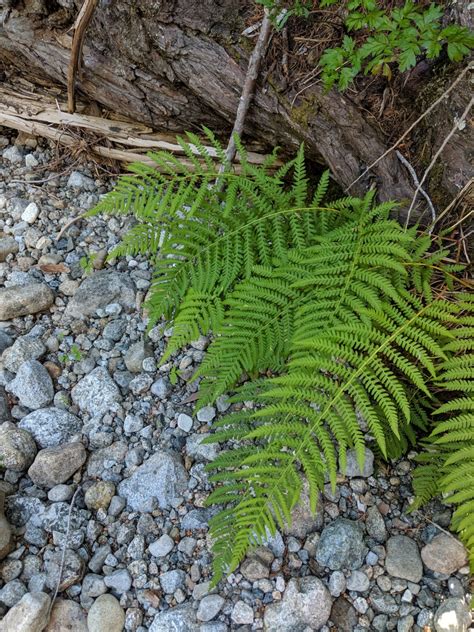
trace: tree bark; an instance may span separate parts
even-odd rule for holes
[[[77,83],[78,92],[109,109],[150,125],[156,129],[180,132],[199,129],[204,125],[225,136],[232,128],[253,42],[240,35],[244,27],[244,11],[253,3],[226,0],[103,0],[97,8],[87,33],[83,50],[83,71]],[[386,150],[386,142],[379,129],[365,118],[361,109],[345,95],[332,91],[327,95],[318,84],[306,92],[291,105],[299,86],[293,86],[293,93],[283,93],[274,85],[270,74],[263,73],[245,124],[246,134],[271,146],[278,145],[290,153],[304,140],[308,158],[329,166],[337,181],[344,187],[352,183],[369,163]],[[78,0],[62,0],[60,4],[71,7],[65,9],[50,0],[25,0],[12,10],[0,32],[0,59],[7,69],[16,68],[37,82],[52,79],[65,87],[72,38],[68,32],[80,7]],[[383,199],[410,200],[415,188],[410,175],[392,152],[374,168],[369,177],[359,181],[351,192],[360,194],[375,182]],[[469,143],[468,132],[463,130],[449,149],[450,160],[439,179],[445,197],[454,196],[474,173],[468,161]],[[465,99],[459,93],[444,109],[441,128],[434,131],[430,143],[435,149],[452,124]]]

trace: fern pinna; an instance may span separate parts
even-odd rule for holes
[[[441,365],[437,383],[439,397],[443,399],[433,411],[433,428],[426,444],[424,453],[419,457],[420,465],[415,471],[414,486],[417,497],[414,509],[417,508],[438,494],[443,493],[444,501],[456,506],[451,525],[459,534],[470,553],[471,568],[474,572],[474,343],[474,296],[466,294],[460,297],[459,304],[465,310],[458,320],[459,326],[454,330],[455,338],[444,348],[449,356]]]
[[[163,316],[173,321],[173,335],[162,360],[202,334],[213,333],[209,349],[194,378],[200,379],[200,405],[211,402],[247,377],[232,399],[255,404],[218,421],[209,440],[227,447],[209,467],[216,487],[207,502],[225,506],[210,522],[215,553],[215,580],[236,568],[250,546],[291,520],[291,511],[299,499],[303,474],[308,478],[312,508],[327,475],[335,485],[338,462],[343,466],[347,449],[355,449],[362,466],[367,440],[385,459],[400,454],[417,439],[414,429],[425,426],[422,400],[432,400],[433,384],[447,383],[457,369],[456,348],[464,304],[454,300],[442,282],[432,289],[432,270],[442,268],[443,250],[430,254],[431,238],[419,238],[415,229],[405,230],[389,216],[393,204],[375,204],[373,191],[362,199],[348,198],[323,203],[330,179],[325,173],[315,191],[310,194],[302,149],[294,159],[277,168],[274,155],[261,166],[250,165],[239,139],[240,173],[229,167],[220,175],[201,141],[192,134],[180,141],[193,169],[187,169],[165,152],[152,155],[162,173],[144,165],[133,165],[133,176],[124,176],[96,210],[125,212],[133,210],[138,221],[111,255],[144,253],[152,260],[155,270],[148,305],[151,325]],[[224,160],[224,152],[210,132],[206,132],[217,156]],[[467,499],[462,489],[454,495],[454,502]],[[456,524],[464,525],[462,512]],[[362,431],[361,417],[369,431]],[[446,477],[445,486],[455,484]]]

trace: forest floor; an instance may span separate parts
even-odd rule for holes
[[[146,317],[140,309],[150,285],[152,270],[146,260],[128,258],[105,264],[105,257],[129,225],[130,218],[96,217],[74,223],[57,239],[67,221],[89,209],[112,187],[113,179],[93,165],[58,162],[53,148],[24,136],[17,139],[5,130],[0,139],[0,315],[10,309],[0,324],[0,424],[0,490],[6,494],[6,515],[15,537],[15,548],[0,562],[0,616],[6,615],[0,629],[7,632],[20,629],[29,615],[29,631],[119,632],[123,627],[130,632],[212,632],[264,630],[277,632],[377,630],[459,632],[469,629],[469,571],[463,546],[448,532],[451,510],[435,501],[422,513],[409,514],[415,453],[387,466],[369,452],[363,473],[350,458],[348,471],[340,474],[336,493],[327,485],[314,518],[305,499],[295,511],[292,527],[272,538],[244,561],[239,569],[209,593],[212,557],[207,532],[210,510],[203,506],[210,489],[204,465],[216,455],[216,446],[199,444],[217,418],[230,408],[225,396],[196,414],[192,402],[197,386],[190,378],[203,357],[208,341],[202,337],[163,365],[159,365],[169,330],[164,322],[146,335]],[[48,627],[44,627],[50,600],[57,586],[64,545],[66,549],[59,594]],[[40,300],[45,310],[34,314]]]

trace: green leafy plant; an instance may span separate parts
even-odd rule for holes
[[[87,276],[91,274],[93,274],[92,273],[94,269],[93,265],[95,260],[97,256],[94,252],[89,254],[82,257],[81,258],[79,262],[81,268]]]
[[[455,24],[443,25],[443,9],[440,5],[433,3],[428,6],[410,0],[406,0],[402,6],[389,10],[376,0],[322,0],[318,5],[322,8],[333,6],[345,9],[345,33],[339,46],[325,49],[319,61],[322,72],[322,80],[327,90],[335,85],[341,90],[345,90],[359,73],[387,76],[390,80],[395,66],[401,73],[413,67],[422,56],[431,59],[437,59],[445,48],[449,59],[454,62],[460,62],[474,46],[474,34],[466,27]],[[284,14],[287,19],[291,15],[308,17],[311,3],[297,1],[289,4]],[[274,9],[281,4],[273,0],[264,0],[263,4]]]
[[[443,263],[446,251],[435,249],[429,236],[418,237],[416,228],[405,230],[389,216],[394,204],[375,204],[373,191],[361,199],[349,197],[325,202],[330,176],[324,174],[315,190],[311,192],[302,149],[294,159],[277,168],[274,154],[261,167],[250,164],[238,138],[240,174],[228,168],[218,177],[224,186],[214,187],[218,173],[210,155],[197,137],[188,133],[188,139],[179,141],[193,168],[188,170],[168,153],[150,154],[160,170],[138,163],[100,203],[95,212],[133,212],[138,221],[110,256],[145,254],[152,260],[155,270],[149,303],[150,327],[163,316],[173,321],[173,334],[162,361],[201,334],[213,333],[211,344],[195,377],[200,379],[200,406],[212,401],[247,377],[231,401],[255,403],[218,421],[209,442],[218,442],[225,448],[209,467],[216,487],[207,502],[225,506],[210,522],[215,554],[215,581],[237,567],[249,547],[291,520],[291,513],[300,495],[303,475],[307,478],[313,510],[327,474],[334,486],[339,465],[344,469],[346,450],[354,449],[362,466],[367,440],[385,459],[399,454],[416,441],[415,429],[427,426],[420,399],[432,400],[432,385],[442,383],[457,352],[455,342],[463,325],[465,305],[452,294],[453,270]],[[206,132],[215,153],[224,163],[224,152],[210,131]],[[361,417],[369,429],[366,434],[361,427]],[[432,290],[435,271],[437,291]]]

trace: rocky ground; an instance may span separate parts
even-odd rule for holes
[[[293,525],[249,556],[235,573],[210,592],[211,555],[206,537],[210,510],[203,506],[210,489],[204,465],[215,456],[217,447],[200,445],[213,420],[230,408],[225,398],[195,414],[192,403],[196,385],[187,381],[203,357],[208,340],[201,338],[164,366],[159,363],[169,331],[164,323],[145,336],[146,321],[139,309],[150,283],[151,271],[146,261],[129,258],[105,265],[105,254],[116,244],[130,220],[101,217],[73,224],[58,241],[59,230],[70,218],[93,206],[111,185],[111,179],[97,180],[91,164],[68,168],[65,162],[53,169],[54,149],[6,132],[0,138],[0,544],[0,631],[7,632],[74,631],[224,632],[228,630],[286,632],[377,630],[459,632],[469,629],[469,574],[464,549],[447,531],[451,510],[434,502],[424,514],[408,515],[414,454],[388,468],[368,456],[364,473],[351,461],[334,495],[328,485],[315,518],[304,501],[295,511]],[[50,614],[50,603],[58,581],[60,593]],[[64,549],[64,569],[58,578]]]

